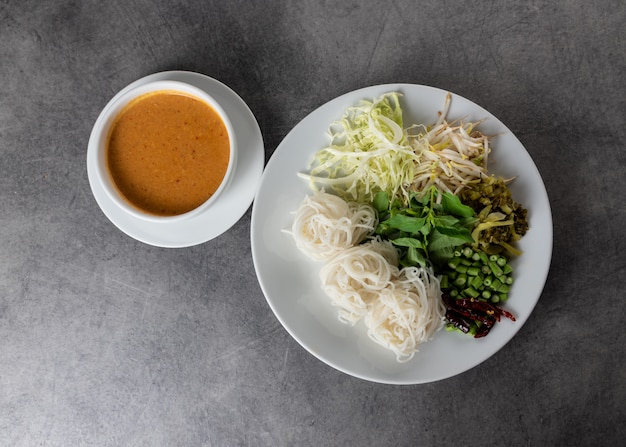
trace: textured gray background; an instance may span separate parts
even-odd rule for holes
[[[281,446],[302,445],[399,446],[558,446],[617,445],[623,442],[626,400],[624,359],[625,237],[626,10],[624,1],[366,1],[293,1],[281,2],[128,0],[84,1],[0,0],[0,446]],[[316,107],[341,94],[368,85],[391,82],[419,83],[451,90],[480,104],[501,119],[523,142],[540,170],[550,196],[554,220],[554,254],[550,275],[536,310],[517,336],[491,359],[464,374],[433,384],[400,387],[374,384],[341,374],[309,355],[286,333],[269,309],[257,283],[250,252],[250,209],[232,229],[213,241],[188,249],[160,249],[136,242],[116,229],[103,215],[90,192],[85,165],[88,136],[99,111],[120,88],[147,74],[172,69],[197,71],[219,79],[239,93],[255,113],[265,139],[267,160],[288,131]]]

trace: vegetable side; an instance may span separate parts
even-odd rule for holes
[[[300,174],[317,191],[327,190],[348,201],[372,205],[378,215],[378,225],[371,236],[390,241],[399,253],[399,267],[432,267],[439,279],[449,329],[458,331],[477,337],[484,337],[502,316],[514,321],[515,317],[501,307],[508,299],[508,292],[515,278],[509,259],[523,254],[515,245],[528,230],[527,210],[514,200],[508,186],[513,180],[494,176],[487,170],[491,149],[490,138],[479,131],[479,122],[447,121],[452,98],[449,93],[435,123],[404,125],[400,92],[391,92],[348,109],[340,120],[333,122],[329,128],[330,144],[316,153],[309,172]]]

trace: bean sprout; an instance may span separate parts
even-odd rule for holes
[[[414,169],[414,176],[411,189],[418,192],[425,191],[434,185],[444,192],[458,194],[466,185],[478,182],[487,171],[488,154],[490,150],[488,137],[474,129],[478,123],[474,122],[465,123],[461,121],[447,122],[447,116],[451,101],[451,96],[448,92],[443,110],[435,124],[430,128],[422,125],[414,126],[407,130],[422,129],[415,135],[408,134],[409,141],[417,156]]]

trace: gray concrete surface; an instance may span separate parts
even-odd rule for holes
[[[364,1],[289,1],[283,2],[123,0],[97,1],[4,0],[0,8],[0,446],[615,446],[624,439],[625,404],[624,329],[626,144],[626,13],[624,1]],[[101,109],[120,88],[147,74],[170,69],[191,70],[215,77],[235,90],[249,105],[260,123],[268,159],[287,132],[316,107],[347,91],[377,83],[404,82],[431,85],[456,92],[487,108],[517,134],[541,171],[551,200],[554,220],[554,256],[547,284],[533,315],[516,337],[491,359],[462,375],[426,385],[390,386],[366,382],[335,371],[308,354],[286,333],[267,305],[257,282],[250,252],[250,209],[230,231],[205,244],[185,249],[161,249],[137,242],[117,230],[101,212],[90,191],[85,164],[88,135]]]

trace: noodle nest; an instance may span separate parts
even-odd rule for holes
[[[317,261],[325,261],[346,249],[361,242],[367,235],[374,231],[377,221],[375,210],[370,206],[365,204],[349,203],[337,196],[322,191],[306,197],[296,212],[292,227],[292,233],[298,248],[310,258]]]
[[[391,242],[375,237],[363,242],[373,231],[376,224],[376,212],[367,205],[351,203],[331,194],[322,192],[306,197],[297,211],[292,227],[292,234],[299,249],[312,259],[325,262],[320,271],[321,286],[333,306],[338,307],[338,320],[351,326],[362,320],[370,339],[394,353],[398,362],[405,362],[411,359],[421,344],[431,339],[444,325],[445,307],[442,300],[439,281],[431,268],[409,267],[400,269],[397,251]]]

